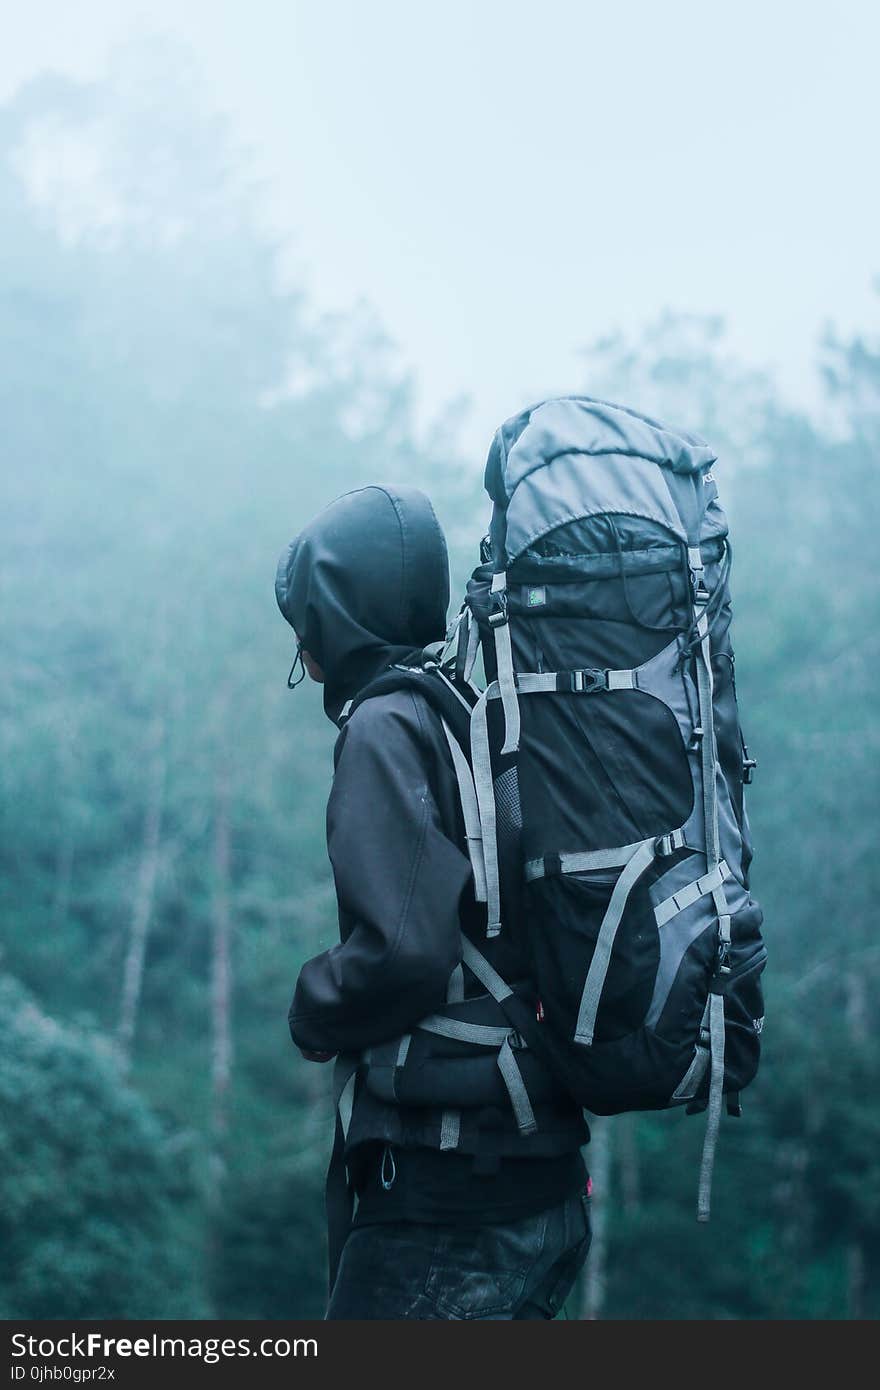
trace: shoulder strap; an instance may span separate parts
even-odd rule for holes
[[[470,718],[478,694],[472,686],[456,677],[454,664],[442,667],[436,661],[429,661],[422,665],[405,666],[399,665],[391,666],[367,685],[346,707],[339,724],[346,722],[358,707],[368,699],[406,689],[421,694],[451,731],[458,743],[467,750],[470,745]]]

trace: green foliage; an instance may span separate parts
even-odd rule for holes
[[[190,1210],[198,1194],[192,1176],[143,1099],[121,1081],[118,1057],[106,1042],[57,1024],[13,981],[0,976],[0,1233],[0,1316],[7,1318],[195,1317],[205,1314],[200,1286],[201,1258]]]

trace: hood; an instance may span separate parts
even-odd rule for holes
[[[370,486],[343,495],[317,515],[280,556],[274,589],[280,610],[325,673],[324,708],[335,723],[344,704],[390,664],[410,662],[425,646],[444,637],[449,596],[449,574],[446,542],[428,497],[415,488]]]

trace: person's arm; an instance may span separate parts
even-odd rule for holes
[[[432,745],[418,701],[405,691],[400,698],[365,701],[345,730],[327,813],[328,845],[344,934],[344,942],[308,961],[300,973],[290,1014],[291,1035],[302,1051],[322,1054],[363,1048],[399,1035],[444,1002],[449,975],[460,959],[459,902],[471,872],[468,859],[444,831],[427,774]]]

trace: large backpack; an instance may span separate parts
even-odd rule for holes
[[[731,1113],[739,1113],[739,1093],[756,1075],[763,1022],[761,910],[749,894],[750,837],[743,790],[754,770],[739,723],[730,628],[730,540],[712,469],[716,457],[703,441],[615,405],[583,396],[545,401],[504,423],[493,440],[484,480],[494,507],[482,563],[470,581],[456,636],[458,676],[468,681],[481,648],[487,684],[471,716],[471,763],[482,838],[474,847],[475,877],[487,901],[489,935],[508,929],[522,933],[533,964],[544,1016],[541,1031],[577,1100],[597,1114],[688,1105],[710,1109],[698,1214],[707,1217],[711,1163],[724,1094]],[[498,840],[512,836],[518,837],[519,874],[506,874]]]
[[[484,479],[493,507],[489,536],[446,648],[429,671],[391,674],[364,698],[398,680],[419,682],[443,719],[457,771],[477,898],[487,904],[487,934],[516,933],[539,993],[539,1015],[490,968],[473,942],[463,939],[463,961],[504,1015],[522,1046],[542,1055],[580,1106],[599,1115],[683,1105],[708,1112],[697,1216],[708,1218],[712,1165],[723,1103],[739,1114],[739,1093],[756,1075],[763,1021],[761,911],[749,894],[750,839],[743,790],[754,769],[739,724],[730,633],[730,543],[712,469],[716,457],[704,442],[619,406],[582,396],[545,401],[504,423],[493,440]],[[501,1051],[511,1102],[528,1124],[521,1051],[518,1067]],[[482,653],[486,688],[472,684],[478,654]],[[460,1040],[470,1027],[476,1044],[481,1029],[455,1019]],[[442,1012],[428,1027],[443,1032]]]

